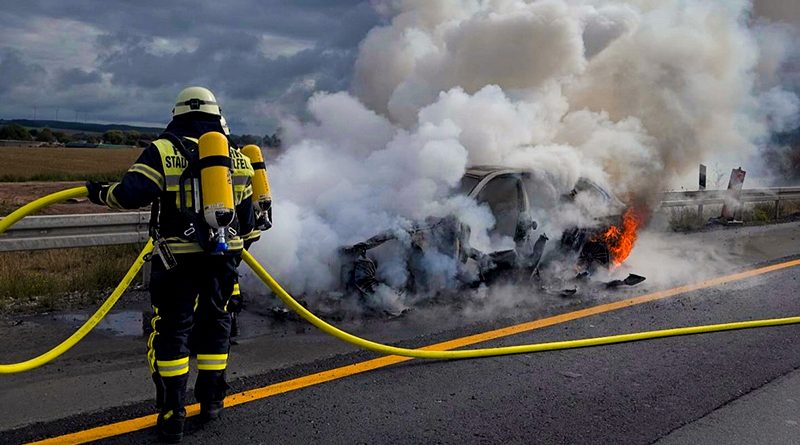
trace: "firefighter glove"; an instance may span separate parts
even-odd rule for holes
[[[106,183],[97,182],[93,181],[87,181],[85,185],[88,190],[88,198],[92,203],[100,205],[106,205],[106,201],[109,185]]]

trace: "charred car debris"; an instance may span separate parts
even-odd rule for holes
[[[531,215],[531,206],[535,204],[529,191],[534,187],[532,174],[524,170],[491,166],[481,166],[468,169],[461,182],[460,193],[488,206],[495,220],[490,236],[511,238],[514,247],[493,251],[482,251],[470,246],[471,227],[454,216],[430,218],[407,229],[380,233],[366,240],[340,249],[341,263],[340,280],[348,294],[355,294],[367,302],[382,287],[404,294],[434,293],[445,290],[469,288],[504,280],[519,282],[525,280],[549,291],[541,277],[545,247],[550,242],[558,242],[558,247],[547,254],[547,261],[557,258],[573,263],[571,286],[554,291],[565,297],[575,294],[578,288],[573,283],[587,282],[599,268],[609,268],[613,262],[609,241],[600,235],[621,224],[623,204],[610,193],[588,179],[580,178],[570,193],[561,196],[556,204],[572,202],[579,193],[589,193],[592,199],[601,200],[611,208],[619,211],[589,227],[573,227],[563,231],[559,240],[552,241],[545,233],[536,233],[538,225]],[[406,266],[405,279],[391,284],[381,280],[379,250],[392,241],[399,241],[407,247],[389,255],[404,255],[403,262]],[[645,278],[631,273],[627,278],[603,283],[606,287],[631,286],[642,282]],[[450,258],[455,270],[441,270],[431,266],[431,254]]]

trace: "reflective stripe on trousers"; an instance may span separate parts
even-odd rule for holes
[[[156,362],[159,374],[163,377],[173,377],[187,374],[189,370],[189,356],[184,357],[173,360],[156,360]]]
[[[198,370],[203,371],[220,371],[226,369],[227,365],[228,354],[197,354],[197,366]]]

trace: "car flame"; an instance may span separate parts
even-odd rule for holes
[[[608,247],[611,263],[613,268],[619,267],[629,256],[633,248],[638,236],[638,229],[641,225],[643,221],[644,212],[634,207],[630,207],[623,213],[621,226],[612,225],[604,232],[596,237],[595,239],[604,241]]]

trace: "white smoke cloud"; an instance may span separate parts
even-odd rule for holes
[[[751,4],[744,0],[717,2],[702,0],[483,0],[399,0],[374,3],[389,23],[371,30],[361,44],[352,93],[317,94],[308,103],[311,122],[286,121],[288,149],[278,160],[268,160],[275,201],[276,225],[253,250],[295,293],[327,289],[337,280],[336,248],[363,240],[383,230],[396,230],[431,216],[455,214],[472,225],[472,243],[487,246],[486,230],[494,222],[485,207],[450,195],[468,165],[493,164],[529,169],[540,186],[535,192],[539,201],[553,204],[583,176],[609,187],[622,198],[657,199],[655,194],[696,170],[697,163],[718,160],[746,165],[770,131],[791,121],[798,108],[797,97],[783,89],[778,72],[788,46],[762,37],[785,39],[787,34],[751,21]],[[610,210],[584,198],[575,204],[536,214],[552,237],[569,225],[590,223]],[[395,274],[402,266],[391,262],[380,267]],[[434,266],[445,270],[448,265],[434,258]]]
[[[428,216],[441,216],[475,207],[474,202],[448,199],[449,190],[459,182],[467,164],[467,153],[458,140],[460,129],[449,121],[436,125],[424,123],[412,132],[394,126],[346,93],[316,95],[309,101],[309,111],[315,120],[309,123],[287,122],[287,137],[291,148],[269,167],[275,202],[275,228],[266,234],[262,249],[258,244],[253,248],[275,271],[286,275],[293,290],[301,292],[323,289],[332,285],[335,280],[336,249],[346,244],[361,241],[383,230],[399,229]]]

